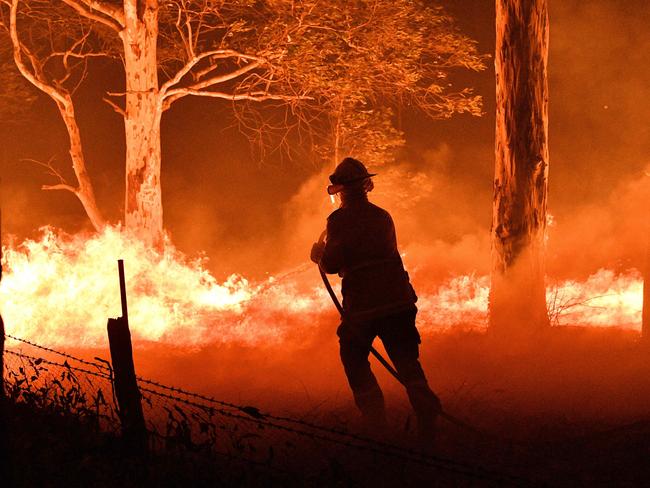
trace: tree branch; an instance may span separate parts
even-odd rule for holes
[[[70,48],[65,51],[62,61],[65,68],[69,71],[68,62],[69,58],[72,54],[76,54],[75,51],[78,47],[82,53],[84,45],[90,34],[91,30],[90,29],[82,35],[79,39],[74,42]]]
[[[47,64],[47,63],[55,58],[64,57],[80,59],[94,58],[102,58],[119,59],[115,55],[108,53],[97,52],[79,53],[56,51],[48,55],[43,64]]]
[[[170,79],[161,86],[160,93],[163,98],[166,97],[167,92],[175,85],[179,83],[187,74],[203,60],[207,58],[217,59],[238,58],[256,62],[260,65],[267,61],[263,58],[256,56],[244,54],[230,49],[220,49],[205,52],[188,60],[184,66]],[[200,72],[201,75],[210,71],[206,68]]]
[[[48,191],[53,190],[63,190],[68,191],[76,195],[78,191],[77,189],[72,186],[68,184],[59,183],[61,184],[49,185],[42,185],[41,189],[44,190]]]
[[[271,100],[293,101],[302,100],[311,100],[313,97],[302,95],[287,95],[271,94],[265,91],[261,91],[246,93],[229,93],[210,91],[199,90],[188,88],[178,88],[168,92],[163,108],[165,110],[169,108],[171,104],[179,99],[189,95],[216,98],[235,101],[245,100],[259,102]]]
[[[116,112],[125,117],[126,115],[126,111],[114,102],[108,98],[104,97],[103,100],[105,102],[113,108]]]
[[[122,10],[118,7],[107,2],[100,0],[80,0],[90,8],[98,11],[109,17],[117,22],[124,27],[124,14]]]
[[[122,13],[118,8],[96,0],[61,0],[67,5],[71,7],[81,15],[87,18],[98,22],[106,26],[119,33],[123,29],[124,23],[124,17]]]
[[[51,97],[59,104],[66,104],[67,100],[64,94],[38,77],[36,73],[38,63],[36,59],[22,44],[19,39],[17,29],[17,9],[19,0],[11,0],[9,32],[13,47],[13,55],[14,61],[21,75],[37,88]],[[23,52],[27,55],[35,70],[34,74],[29,70],[23,59]]]
[[[213,86],[236,78],[254,69],[258,68],[261,64],[260,62],[254,61],[236,70],[226,74],[214,76],[205,80],[192,84],[187,88],[194,90],[199,90]]]
[[[56,169],[52,163],[53,158],[49,158],[51,159],[46,162],[44,162],[32,159],[25,159],[22,161],[33,163],[46,169],[48,173],[58,179],[59,183],[52,185],[42,185],[41,190],[67,190],[77,195],[78,189],[68,183],[64,177]]]

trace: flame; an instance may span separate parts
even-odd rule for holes
[[[622,274],[617,274],[611,270],[601,269],[582,282],[568,280],[547,289],[547,302],[551,318],[560,324],[592,326],[609,326],[613,325],[640,330],[643,299],[643,280],[641,274],[635,269]]]
[[[45,227],[40,238],[4,248],[5,273],[0,288],[0,308],[9,333],[39,342],[59,346],[96,347],[106,344],[106,318],[121,315],[116,260],[125,259],[130,324],[135,341],[153,341],[183,346],[195,346],[212,342],[236,342],[250,344],[283,341],[289,335],[308,335],[321,321],[336,322],[336,314],[311,264],[305,264],[284,274],[254,284],[236,273],[220,284],[207,270],[205,258],[189,259],[167,242],[161,251],[150,249],[118,228],[108,227],[102,233],[91,235],[69,235]],[[555,324],[593,326],[618,326],[640,329],[642,301],[642,278],[636,270],[618,274],[608,270],[600,270],[583,282],[569,281],[552,284],[547,293],[551,316]],[[429,281],[415,271],[413,280],[419,292],[419,327],[425,333],[460,325],[482,327],[486,325],[489,284],[489,277],[470,275],[455,276],[430,291],[419,285]]]

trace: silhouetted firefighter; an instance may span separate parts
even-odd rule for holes
[[[430,439],[434,433],[435,420],[441,411],[439,399],[431,390],[419,361],[420,337],[415,325],[417,297],[411,285],[398,251],[394,224],[388,212],[369,202],[367,193],[373,189],[372,175],[361,162],[351,158],[345,158],[330,177],[328,194],[341,194],[341,206],[328,217],[326,242],[314,243],[310,257],[325,273],[338,274],[342,277],[342,320],[337,332],[339,338],[341,359],[357,405],[368,425],[375,428],[386,427],[386,416],[383,394],[370,367],[368,359],[373,340],[378,336],[382,341],[406,389],[418,420],[418,434],[422,440]]]

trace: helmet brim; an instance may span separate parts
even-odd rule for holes
[[[327,193],[330,195],[334,195],[341,192],[343,189],[343,185],[329,185],[327,188]]]
[[[341,182],[332,181],[334,176],[336,176],[334,174],[330,175],[329,179],[333,185],[347,185],[361,181],[367,178],[376,176],[378,174],[372,173],[368,173],[368,174],[361,176],[359,176],[355,178]]]

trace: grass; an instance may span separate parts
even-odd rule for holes
[[[441,421],[438,438],[430,451],[436,455],[522,477],[521,485],[533,483],[549,486],[641,486],[650,476],[650,352],[638,342],[638,335],[630,331],[569,328],[558,328],[531,344],[495,342],[476,330],[451,331],[423,338],[422,361],[447,410],[468,421],[487,434],[481,435]],[[40,371],[49,377],[47,389],[28,366],[9,380],[11,441],[12,465],[19,486],[419,486],[497,486],[503,482],[474,478],[422,467],[376,453],[361,451],[259,426],[254,422],[228,419],[212,412],[153,398],[146,417],[152,420],[154,410],[160,412],[160,446],[145,460],[127,456],[118,435],[97,427],[102,418],[110,418],[111,392],[103,392],[106,408],[84,389],[83,377],[65,376],[60,386],[55,382],[65,371]],[[287,347],[246,349],[213,345],[203,351],[169,354],[162,348],[148,350],[148,360],[135,360],[140,371],[171,384],[193,383],[190,388],[276,412],[286,411],[314,423],[355,431],[360,429],[337,363],[335,344],[313,342],[288,351]],[[378,374],[389,404],[392,430],[379,437],[403,445],[413,445],[412,419],[401,389],[386,374]],[[209,425],[201,438],[201,423]],[[17,394],[15,388],[34,390]]]

